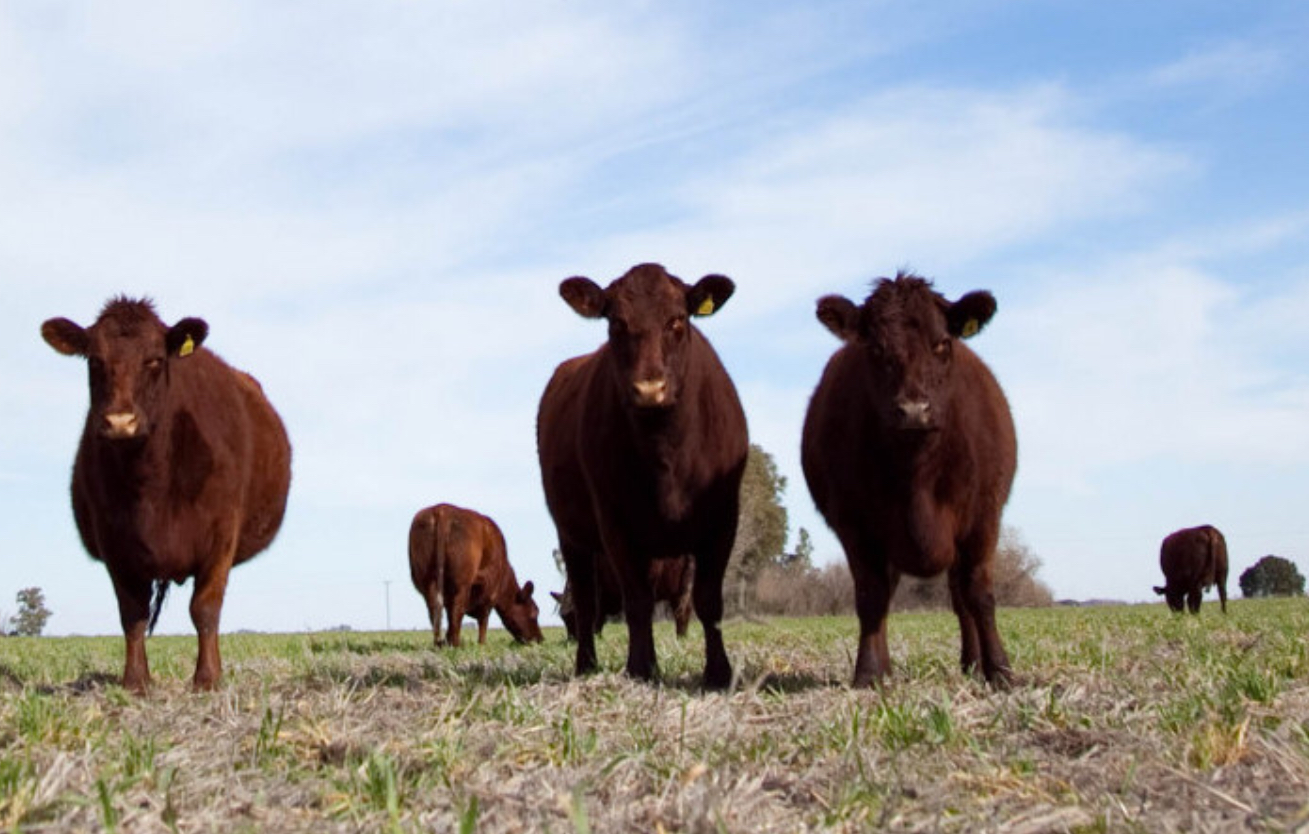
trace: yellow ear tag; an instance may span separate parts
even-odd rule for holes
[[[195,344],[191,336],[188,335],[177,353],[181,357],[189,356],[195,350]]]
[[[696,314],[698,316],[707,316],[713,313],[715,308],[714,302],[711,297],[706,297],[701,303],[697,309]]]
[[[961,332],[961,338],[969,338],[977,334],[980,330],[980,326],[976,319],[969,319],[964,325]]]

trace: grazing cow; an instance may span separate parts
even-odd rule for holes
[[[1177,530],[1165,538],[1161,544],[1160,564],[1166,580],[1166,586],[1153,588],[1154,592],[1165,596],[1168,606],[1175,612],[1181,613],[1185,604],[1193,614],[1198,614],[1203,592],[1213,585],[1217,585],[1222,612],[1226,613],[1226,581],[1228,569],[1228,557],[1225,539],[1220,531],[1209,525]]]
[[[815,504],[842,543],[854,578],[860,637],[854,679],[856,687],[876,683],[891,670],[885,625],[889,603],[901,573],[926,578],[947,570],[952,604],[961,626],[961,662],[965,672],[980,670],[991,683],[1008,683],[1011,668],[995,625],[991,568],[1003,510],[1016,469],[1016,434],[1006,399],[989,369],[962,340],[975,334],[993,317],[997,305],[988,291],[971,292],[951,304],[920,277],[902,273],[894,279],[881,279],[861,306],[837,295],[819,299],[816,317],[845,344],[830,359],[810,403],[803,430],[802,467]]]
[[[156,623],[169,583],[196,579],[189,611],[200,641],[193,688],[214,689],[222,674],[218,638],[220,614],[230,569],[266,549],[280,528],[289,489],[291,450],[283,424],[254,378],[229,366],[202,345],[209,327],[202,319],[186,318],[169,327],[160,320],[151,301],[118,297],[108,302],[93,325],[86,329],[65,318],[51,318],[41,326],[42,337],[59,353],[86,357],[89,368],[90,406],[73,468],[72,505],[80,537],[91,557],[105,563],[116,592],[126,647],[123,687],[141,693],[150,682],[144,639]]]
[[[538,623],[539,611],[533,597],[534,585],[530,580],[520,589],[513,568],[509,563],[503,534],[493,520],[477,512],[447,504],[439,504],[419,511],[412,520],[409,537],[409,555],[412,581],[427,603],[435,646],[442,646],[441,617],[443,606],[448,606],[448,641],[451,646],[459,647],[462,622],[465,615],[478,620],[478,644],[485,644],[489,614],[494,609],[514,639],[520,643],[540,642],[544,639]]]
[[[667,602],[672,612],[677,638],[685,637],[692,613],[692,592],[695,561],[689,555],[651,562],[650,584],[655,602]],[[597,586],[601,597],[597,604],[596,635],[600,634],[606,621],[622,613],[621,591],[615,582],[604,580],[608,574],[602,574]],[[571,586],[566,581],[563,593],[550,592],[559,606],[560,615],[570,640],[577,640],[576,615]]]
[[[722,582],[736,533],[740,483],[746,462],[748,439],[745,419],[734,386],[710,344],[689,319],[714,313],[730,298],[735,285],[723,275],[708,275],[690,287],[655,263],[636,266],[604,289],[586,278],[569,278],[560,285],[560,295],[581,316],[608,320],[608,340],[594,352],[559,365],[543,394],[538,415],[538,449],[547,504],[556,525],[568,580],[575,593],[577,637],[576,673],[587,673],[597,668],[594,639],[602,571],[610,571],[620,593],[629,635],[627,674],[650,680],[658,671],[651,627],[655,594],[651,581],[651,563],[690,554],[694,562],[693,605],[705,632],[705,687],[726,688],[732,675],[721,634]]]

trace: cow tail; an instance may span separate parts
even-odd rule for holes
[[[416,584],[427,582],[433,573],[436,584],[436,605],[444,606],[443,593],[444,554],[436,551],[440,544],[436,534],[437,518],[435,512],[425,512],[420,520],[411,527],[410,548],[411,567],[424,564],[427,557],[433,558],[434,563],[429,571],[421,571],[415,568],[413,577]],[[426,600],[426,588],[420,587]]]
[[[155,582],[154,594],[151,606],[150,620],[148,626],[148,633],[152,634],[162,611],[163,606],[167,596],[169,585],[168,581],[162,579]]]

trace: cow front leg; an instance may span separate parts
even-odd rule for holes
[[[961,638],[960,664],[965,675],[978,673],[982,652],[978,629],[965,597],[964,590],[967,580],[961,567],[957,564],[949,570],[948,579],[952,608],[959,622]]]
[[[998,632],[995,617],[995,606],[989,560],[961,570],[963,602],[976,627],[980,651],[982,672],[989,684],[1001,687],[1007,686],[1013,681],[1010,663]]]
[[[653,638],[653,616],[654,602],[647,569],[621,570],[623,578],[623,608],[629,636],[629,642],[626,672],[630,677],[645,681],[653,680],[657,674],[657,662]]]
[[[152,583],[148,580],[115,576],[111,571],[111,575],[119,607],[121,625],[125,638],[125,660],[122,684],[124,688],[137,694],[144,694],[151,682],[145,645],[150,616]]]
[[[860,626],[860,631],[853,683],[853,687],[866,687],[881,683],[891,670],[891,661],[886,634],[886,622],[891,599],[900,575],[888,566],[883,558],[874,555],[871,549],[856,549],[846,546],[846,552],[855,587],[855,604]]]
[[[219,624],[230,567],[229,559],[196,577],[196,585],[190,604],[190,615],[198,636],[198,656],[192,686],[195,691],[203,691],[215,689],[221,679],[222,668],[219,644]]]
[[[696,615],[701,623],[704,634],[705,658],[703,685],[708,690],[725,690],[731,685],[732,669],[725,648],[721,627],[723,612],[723,583],[732,542],[728,541],[694,556],[695,570],[692,586],[692,600]]]

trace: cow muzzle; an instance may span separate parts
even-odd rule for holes
[[[923,399],[900,398],[895,405],[895,413],[902,429],[921,431],[935,429],[934,416],[930,401]]]
[[[142,427],[136,414],[132,412],[117,412],[105,414],[101,426],[101,436],[110,439],[130,439],[138,436]]]
[[[646,380],[639,380],[632,383],[632,394],[634,403],[641,407],[657,407],[666,405],[668,400],[668,387],[666,378],[657,378]]]

